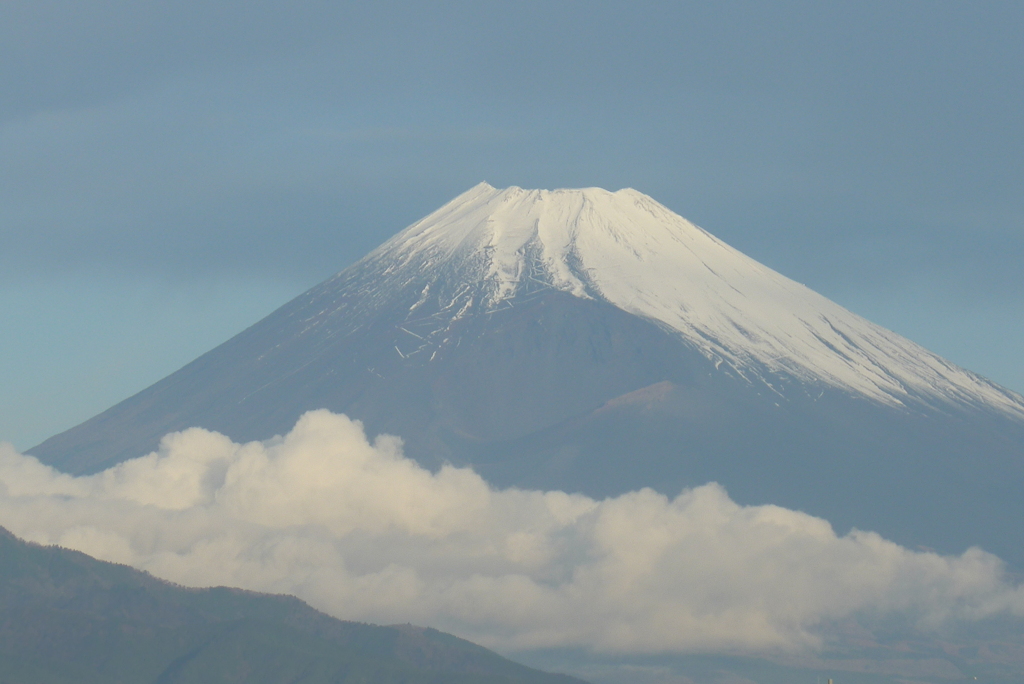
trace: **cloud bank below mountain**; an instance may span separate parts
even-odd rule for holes
[[[713,482],[670,499],[647,488],[602,501],[558,491],[496,490],[471,470],[446,466],[434,474],[403,456],[400,439],[384,436],[368,441],[360,423],[324,410],[306,413],[287,436],[238,445],[222,435],[196,428],[165,436],[159,451],[87,477],[71,477],[0,444],[0,524],[28,540],[76,549],[105,560],[125,563],[187,586],[223,585],[294,594],[336,617],[384,623],[411,622],[435,626],[503,650],[569,646],[618,653],[796,650],[818,646],[821,626],[850,617],[896,617],[924,631],[953,622],[1007,615],[1024,617],[1024,588],[1010,582],[999,559],[975,547],[956,557],[908,550],[867,531],[837,536],[827,521],[777,506],[740,506]]]

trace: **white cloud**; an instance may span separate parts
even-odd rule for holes
[[[563,645],[622,652],[792,649],[816,645],[816,627],[853,615],[898,614],[924,629],[952,620],[974,620],[1001,613],[1024,616],[1024,589],[1010,584],[998,558],[973,548],[957,558],[911,551],[865,531],[837,538],[827,521],[777,506],[739,506],[715,483],[668,498],[647,489],[600,501],[556,491],[495,490],[471,470],[447,467],[433,474],[402,455],[400,440],[386,436],[369,443],[359,423],[323,410],[305,414],[290,434],[263,443],[235,444],[222,435],[195,428],[166,436],[157,452],[88,477],[65,476],[0,444],[0,524],[26,539],[69,547],[188,585],[233,585],[261,591],[293,593],[341,619],[429,624],[505,650]]]

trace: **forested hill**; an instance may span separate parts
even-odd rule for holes
[[[126,566],[99,561],[79,552],[27,543],[0,527],[0,684],[119,684],[207,682],[274,683],[278,682],[410,684],[574,684],[581,680],[530,669],[462,639],[435,630],[409,626],[379,626],[335,620],[295,598],[226,588],[194,589],[177,586]]]

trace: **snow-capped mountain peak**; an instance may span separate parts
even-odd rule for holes
[[[748,257],[635,189],[609,191],[598,188],[545,190],[498,189],[482,182],[400,233],[365,258],[362,264],[383,272],[393,292],[413,283],[423,283],[423,298],[438,297],[455,319],[473,310],[494,311],[538,290],[557,289],[582,298],[600,299],[673,330],[708,358],[753,381],[772,385],[772,375],[780,374],[849,391],[889,405],[905,405],[909,400],[989,406],[1024,418],[1023,398],[950,363],[905,338],[872,323]]]
[[[753,261],[638,191],[501,189],[481,183],[413,225],[362,259],[147,389],[30,450],[44,462],[73,473],[92,473],[157,449],[164,434],[196,426],[220,432],[240,443],[282,435],[307,411],[323,408],[361,420],[368,435],[399,435],[406,453],[433,470],[447,463],[472,466],[495,486],[563,490],[601,498],[649,486],[669,497],[709,481],[720,482],[742,503],[774,503],[825,517],[839,529],[871,529],[907,545],[921,544],[953,554],[978,544],[1024,568],[1023,499],[1024,398],[956,366]]]

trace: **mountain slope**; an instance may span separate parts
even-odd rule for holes
[[[912,342],[863,319],[733,249],[641,193],[629,188],[613,193],[599,189],[542,191],[513,188],[499,191],[483,183],[388,241],[363,261],[381,275],[374,283],[386,294],[425,284],[413,311],[433,296],[449,299],[445,309],[455,315],[441,316],[423,339],[422,353],[443,348],[444,325],[473,309],[494,312],[541,287],[603,301],[671,329],[717,365],[726,363],[741,375],[763,378],[766,372],[784,372],[800,380],[844,389],[897,406],[915,400],[964,402],[993,406],[1024,419],[1024,402],[1015,395],[949,363]]]
[[[197,590],[177,586],[124,566],[101,562],[74,551],[25,543],[0,527],[0,682],[96,683],[251,682],[340,682],[507,684],[569,684],[580,681],[564,675],[551,675],[513,663],[483,648],[435,630],[407,626],[385,627],[338,621],[316,611],[297,599],[222,588]]]
[[[743,503],[774,503],[824,516],[843,531],[851,526],[876,530],[900,542],[954,552],[978,543],[1024,568],[1024,534],[1012,522],[1024,514],[1024,398],[954,365],[758,264],[636,191],[495,189],[482,183],[394,237],[368,256],[157,384],[81,425],[46,441],[29,452],[70,473],[92,472],[153,449],[166,432],[197,425],[246,441],[285,433],[304,410],[326,408],[362,419],[370,431],[402,435],[409,454],[431,467],[446,461],[473,465],[495,484],[564,489],[602,496],[651,485],[669,494],[716,479]]]

